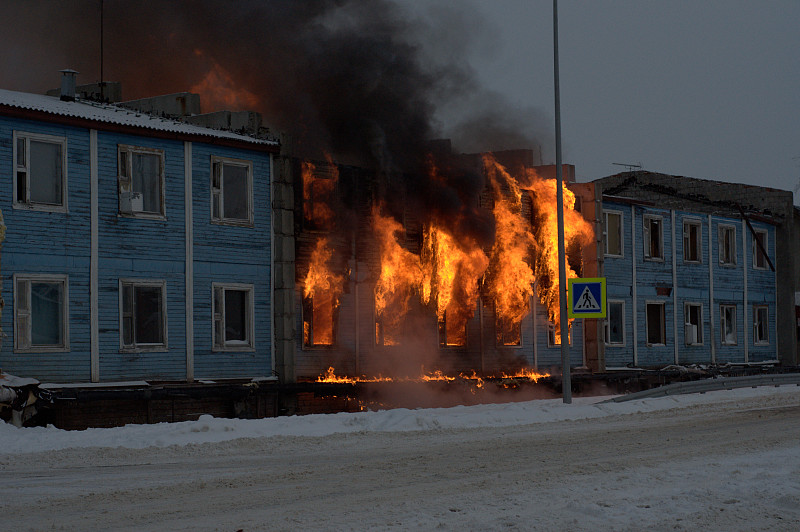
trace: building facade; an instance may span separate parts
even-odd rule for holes
[[[273,156],[280,149],[276,142],[195,126],[91,101],[0,91],[0,204],[8,230],[2,250],[3,343],[0,352],[0,366],[5,372],[52,382],[100,382],[142,380],[184,381],[197,379],[269,376],[273,371],[272,317],[272,235],[271,187]]]

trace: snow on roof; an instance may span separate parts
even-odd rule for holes
[[[278,146],[276,141],[256,138],[227,131],[212,129],[152,115],[114,105],[78,99],[74,101],[63,101],[58,97],[34,94],[0,89],[0,105],[21,109],[42,112],[58,116],[82,119],[97,122],[178,134],[192,135],[231,140],[253,144]]]

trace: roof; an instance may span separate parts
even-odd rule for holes
[[[0,114],[14,114],[25,117],[45,119],[45,116],[35,116],[40,114],[53,116],[54,121],[79,122],[75,125],[93,126],[99,129],[142,129],[150,131],[156,136],[163,136],[194,139],[200,141],[205,140],[209,142],[222,141],[226,144],[249,144],[256,149],[275,151],[280,147],[278,141],[257,138],[228,131],[207,128],[170,119],[151,115],[114,105],[85,100],[64,101],[57,97],[12,91],[0,89]]]

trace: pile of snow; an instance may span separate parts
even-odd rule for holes
[[[0,453],[14,454],[80,447],[119,447],[132,448],[161,447],[226,441],[241,438],[258,438],[278,436],[298,436],[321,437],[337,433],[418,431],[525,425],[649,412],[739,400],[750,397],[774,394],[798,394],[798,386],[785,386],[780,388],[769,387],[741,389],[629,401],[620,403],[604,402],[608,397],[577,398],[570,404],[564,404],[560,399],[431,409],[397,409],[373,412],[322,414],[249,420],[216,418],[205,414],[195,421],[128,426],[113,428],[94,428],[81,431],[66,431],[52,427],[19,428],[0,422]]]

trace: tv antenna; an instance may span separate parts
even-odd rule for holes
[[[641,162],[640,162],[636,164],[630,163],[611,163],[614,165],[618,166],[622,166],[626,168],[628,172],[631,172],[635,170],[641,170],[642,168]]]

